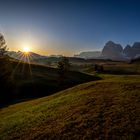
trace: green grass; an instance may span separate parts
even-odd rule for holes
[[[121,62],[116,63],[118,62],[114,63],[106,64],[104,66],[104,70],[106,73],[121,74],[135,74],[133,75],[138,74],[140,74],[140,65],[136,63],[132,64],[134,63],[129,64],[131,63]]]
[[[94,59],[92,60],[87,60],[83,62],[72,62],[71,65],[72,67],[71,68],[78,71],[90,74],[94,74],[95,73],[94,70],[94,64],[102,65],[104,70],[103,73],[110,74],[118,74],[118,75],[120,74],[125,75],[125,74],[129,75],[134,74],[132,75],[139,74],[140,74],[140,67],[139,63],[140,63],[139,61],[135,61],[130,63],[131,62],[116,61],[102,60],[98,60]]]
[[[117,140],[115,139],[131,140],[140,138],[140,108],[140,76],[136,75],[132,76],[128,76],[124,75],[120,76],[108,75],[102,75],[103,80],[82,84],[68,89],[47,97],[42,98],[13,105],[0,109],[0,140],[19,139],[24,140],[31,139],[71,139],[92,139],[108,139],[108,140],[112,139]]]

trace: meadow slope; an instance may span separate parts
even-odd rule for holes
[[[40,139],[71,139],[75,140],[84,139],[109,139],[117,140],[123,139],[127,140],[140,139],[140,87],[140,76],[136,75],[130,76],[126,75],[118,76],[112,75],[104,76],[103,74],[103,80],[91,82],[79,85],[60,92],[50,96],[9,106],[4,108],[0,109],[0,139],[2,140],[19,139],[23,140]]]
[[[101,79],[100,77],[83,73],[76,71],[66,71],[63,76],[59,74],[59,70],[57,68],[53,68],[41,65],[31,64],[25,63],[18,61],[13,60],[7,61],[3,58],[0,58],[0,83],[0,90],[1,88],[0,95],[0,108],[8,104],[12,104],[23,101],[33,99],[50,95],[60,91],[74,86],[80,84],[87,82]],[[4,74],[7,73],[9,74]]]

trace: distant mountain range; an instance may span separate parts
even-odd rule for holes
[[[119,60],[126,60],[135,59],[140,57],[140,42],[135,42],[132,46],[128,45],[123,49],[123,47],[119,44],[115,43],[112,41],[108,41],[103,48],[102,51],[98,51],[84,52],[79,53],[81,54],[75,55],[73,56],[76,57],[88,59],[94,58],[99,59],[104,59]]]
[[[23,61],[24,62],[36,63],[37,64],[50,65],[50,63],[57,63],[62,56],[63,55],[54,55],[46,56],[42,55],[32,52],[25,53],[20,51],[17,52],[13,51],[8,51],[7,54],[8,55],[12,58]]]
[[[43,58],[47,58],[47,56],[40,55],[36,53],[32,52],[30,52],[27,54],[23,53],[25,52],[17,51],[19,52],[11,51],[10,51],[6,53],[8,54],[8,55],[13,58],[20,60],[26,61],[26,57],[28,56],[30,60],[40,59]]]
[[[132,46],[128,45],[123,49],[123,47],[119,44],[117,44],[111,41],[108,41],[105,45],[102,51],[101,58],[105,59],[120,60],[134,59],[140,57],[140,42],[135,42]]]
[[[87,52],[81,52],[80,54],[74,55],[74,57],[78,57],[88,59],[93,58],[97,58],[101,56],[101,51],[89,51]]]
[[[136,59],[140,57],[140,42],[135,42],[132,46],[128,45],[123,49],[122,45],[115,43],[112,41],[108,41],[103,48],[102,51],[93,51],[81,52],[80,54],[74,55],[75,60],[76,59],[80,58],[87,59],[102,59],[119,60],[127,60]],[[36,63],[40,63],[44,64],[55,61],[58,61],[60,57],[63,57],[60,55],[56,55],[46,56],[38,54],[33,52],[29,52],[29,54],[27,58],[25,54],[26,53],[19,51],[17,52],[13,51],[9,51],[7,54],[11,57],[15,59],[21,60],[27,62],[30,60],[30,62]]]

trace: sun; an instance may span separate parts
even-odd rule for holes
[[[29,53],[30,52],[30,48],[28,47],[23,47],[23,52],[25,53]]]

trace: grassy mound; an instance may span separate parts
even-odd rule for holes
[[[50,95],[57,92],[71,87],[79,84],[100,79],[99,77],[95,76],[93,76],[78,72],[74,71],[68,71],[64,73],[63,77],[58,73],[58,69],[34,64],[30,64],[11,60],[7,65],[7,66],[11,66],[11,70],[10,71],[11,73],[9,77],[11,80],[12,84],[8,84],[13,87],[9,89],[8,92],[6,91],[7,87],[3,90],[1,90],[0,98],[0,106],[2,106],[6,104],[11,104],[13,103],[31,99],[45,96]],[[6,70],[1,70],[1,76],[7,70],[8,72],[9,68],[6,67]],[[0,84],[0,89],[2,89],[3,85],[5,85],[5,84]],[[1,83],[5,83],[3,82],[5,81],[0,79]],[[0,64],[0,68],[4,65]],[[5,60],[4,62],[2,61],[5,65]]]
[[[115,76],[103,76],[104,79],[99,81],[82,84],[50,96],[38,99],[17,104],[6,107],[0,110],[0,140],[19,139],[71,139],[108,139],[112,139],[116,140],[122,139],[131,140],[140,138],[140,108],[139,110],[140,103],[140,76]]]

